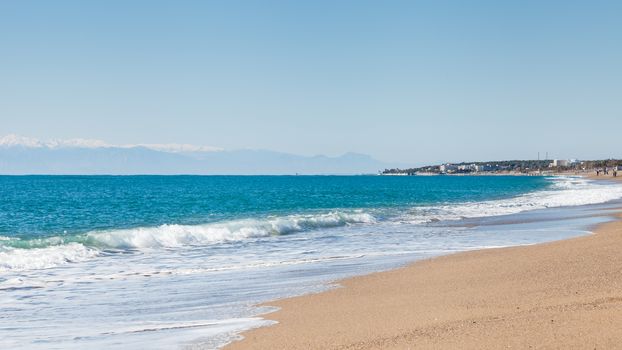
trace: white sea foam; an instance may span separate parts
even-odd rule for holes
[[[339,212],[333,212],[328,214],[308,215],[295,215],[262,219],[235,220],[226,222],[201,225],[164,225],[156,227],[144,227],[132,229],[91,232],[87,234],[87,241],[97,246],[102,246],[112,248],[143,248],[176,247],[191,245],[201,245],[233,241],[238,241],[246,239],[283,235],[313,229],[336,227],[360,223],[375,223],[375,219],[371,214],[360,212],[349,213]]]
[[[603,203],[622,198],[622,186],[617,185],[611,186],[600,184],[583,178],[571,177],[557,177],[550,180],[554,182],[549,190],[538,191],[511,198],[496,200],[414,208],[409,212],[401,217],[402,221],[413,223],[421,223],[433,221],[454,220],[483,217],[508,215],[530,210],[569,206],[576,206]]]
[[[0,348],[15,349],[111,349],[115,348],[140,349],[149,344],[157,348],[218,348],[237,337],[237,331],[269,324],[256,316],[271,309],[250,307],[266,301],[330,288],[332,281],[350,276],[399,266],[405,262],[451,252],[540,242],[580,235],[587,221],[581,219],[573,224],[562,223],[511,225],[471,228],[458,225],[412,225],[390,226],[406,217],[416,220],[444,219],[507,214],[538,208],[598,203],[622,197],[620,188],[572,178],[555,179],[550,189],[507,199],[410,209],[408,215],[403,215],[404,209],[375,209],[259,218],[198,225],[169,225],[123,230],[99,231],[75,235],[69,234],[34,240],[0,237],[0,304],[5,314],[0,319]],[[218,244],[238,240],[250,244]],[[132,248],[121,255],[108,252]],[[65,264],[61,269],[37,270]],[[278,236],[305,231],[286,238]],[[336,227],[331,233],[322,229]]]
[[[57,266],[61,264],[84,261],[93,258],[99,254],[98,250],[90,248],[78,243],[72,243],[64,245],[52,246],[42,248],[24,249],[0,247],[0,272],[13,270],[14,271],[34,269],[43,269]]]
[[[61,237],[57,236],[38,239],[24,240],[0,236],[3,242],[20,242],[19,248],[0,243],[0,272],[11,270],[18,271],[50,268],[68,263],[84,261],[97,256],[104,249],[176,248],[186,246],[198,246],[288,234],[315,229],[338,227],[354,224],[372,223],[376,221],[371,214],[360,212],[333,212],[313,215],[294,215],[261,219],[238,220],[200,225],[163,225],[155,227],[144,227],[103,231],[95,231],[73,237]]]
[[[199,225],[163,225],[155,227],[144,227],[103,231],[93,231],[82,235],[66,237],[52,237],[28,240],[0,236],[0,272],[11,270],[15,271],[41,269],[53,267],[68,263],[84,261],[99,255],[102,249],[176,248],[186,246],[201,246],[229,242],[257,239],[319,229],[339,227],[355,224],[372,224],[378,221],[374,215],[361,211],[335,211],[328,213],[297,215],[228,221]],[[580,178],[568,177],[557,177],[549,190],[538,191],[507,199],[412,208],[406,212],[383,213],[383,221],[390,223],[424,223],[434,221],[452,220],[513,214],[525,211],[555,207],[583,205],[601,203],[622,198],[622,186],[615,185],[609,186]]]

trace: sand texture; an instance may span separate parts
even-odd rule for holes
[[[269,303],[282,309],[263,317],[278,321],[277,325],[245,332],[243,340],[229,345],[226,349],[536,349],[622,349],[622,221],[615,221],[598,226],[593,235],[545,244],[467,252],[420,261],[404,268],[349,279],[339,282],[344,287],[317,294],[287,299]]]

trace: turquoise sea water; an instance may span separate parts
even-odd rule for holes
[[[239,330],[267,324],[253,304],[275,298],[321,290],[326,283],[342,277],[390,268],[416,259],[463,250],[540,242],[585,233],[586,225],[599,221],[576,210],[622,198],[622,187],[575,178],[492,176],[487,177],[283,176],[0,176],[0,348],[143,348],[147,341],[151,348],[216,348],[234,338]],[[516,216],[527,215],[540,222],[537,229],[509,223]]]
[[[417,206],[431,206],[442,204],[480,201],[511,197],[549,187],[553,183],[542,177],[445,177],[337,176],[84,176],[44,176],[8,177],[0,177],[0,189],[3,199],[0,203],[0,236],[26,239],[56,236],[66,237],[90,231],[153,226],[168,224],[194,225],[229,220],[298,214],[329,212],[335,210],[372,209],[392,209],[401,210]]]

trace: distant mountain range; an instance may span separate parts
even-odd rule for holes
[[[321,155],[310,157],[264,150],[225,150],[220,148],[182,144],[153,144],[113,145],[97,140],[78,139],[42,141],[37,139],[13,135],[0,138],[0,174],[81,174],[85,175],[102,174],[128,175],[133,174],[206,174],[279,175],[288,174],[374,174],[383,169],[395,167],[397,165],[382,162],[364,154],[349,153],[336,157],[330,157]]]

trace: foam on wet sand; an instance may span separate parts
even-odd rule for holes
[[[352,278],[339,282],[343,287],[320,293],[268,303],[281,309],[264,317],[280,322],[274,326],[244,332],[244,340],[231,344],[227,349],[465,349],[533,348],[556,349],[583,348],[619,348],[622,343],[622,333],[619,326],[622,322],[622,222],[618,220],[598,226],[593,235],[544,244],[467,252],[420,261],[404,268]],[[619,209],[615,216],[622,217]]]

